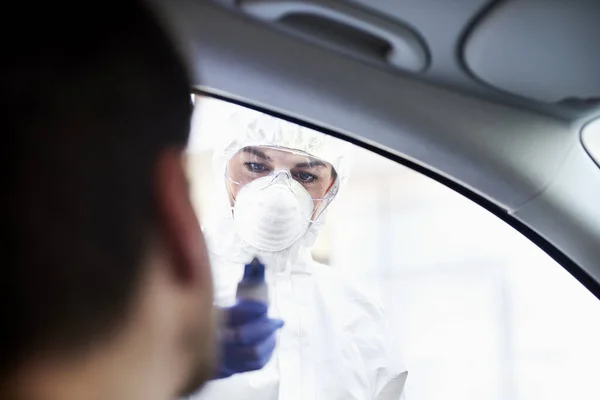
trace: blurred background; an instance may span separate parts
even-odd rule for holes
[[[561,267],[519,233],[484,209],[440,184],[411,170],[361,148],[353,147],[351,154],[351,177],[330,207],[326,224],[313,251],[315,259],[354,277],[362,287],[381,303],[393,328],[394,338],[401,346],[409,372],[406,391],[409,400],[489,399],[493,400],[548,399],[598,399],[597,379],[600,375],[600,302]],[[229,116],[237,106],[210,98],[195,98],[196,109],[188,154],[194,201],[201,221],[209,215],[214,204],[216,179],[212,170],[212,150],[214,140],[227,125]]]

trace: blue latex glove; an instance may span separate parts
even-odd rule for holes
[[[265,366],[271,357],[276,345],[276,333],[283,325],[283,321],[276,319],[270,319],[267,315],[267,306],[261,302],[243,300],[234,306],[224,310],[225,314],[225,326],[221,327],[220,334],[221,358],[217,372],[216,379],[225,378],[238,373],[258,370]]]

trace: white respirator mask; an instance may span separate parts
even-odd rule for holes
[[[292,179],[288,171],[279,171],[272,175],[261,177],[243,186],[237,194],[233,210],[234,226],[239,237],[246,243],[259,251],[272,252],[279,252],[289,248],[304,236],[312,222],[312,216],[314,209],[314,203],[312,197],[301,184]]]

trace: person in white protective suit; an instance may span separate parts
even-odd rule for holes
[[[312,259],[310,250],[324,221],[326,210],[347,178],[346,143],[312,130],[251,110],[241,110],[232,115],[230,127],[223,132],[213,160],[218,183],[222,189],[222,209],[214,211],[205,229],[215,282],[215,301],[218,306],[229,306],[235,302],[236,288],[243,274],[243,265],[256,256],[265,264],[270,297],[269,315],[283,320],[285,325],[278,334],[276,347],[271,359],[263,369],[234,375],[228,378],[213,381],[194,399],[311,400],[357,399],[394,400],[402,398],[407,373],[396,350],[380,308],[359,291],[348,278],[334,268],[317,263]]]

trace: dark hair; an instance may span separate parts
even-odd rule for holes
[[[4,244],[0,290],[4,312],[0,334],[0,373],[5,372],[37,351],[55,351],[65,355],[111,334],[123,322],[143,272],[143,262],[157,218],[153,181],[158,154],[167,147],[184,147],[188,140],[191,111],[190,89],[185,70],[172,45],[150,11],[135,1],[122,0],[118,2],[72,2],[24,3],[33,8],[38,18],[30,20],[31,9],[20,14],[11,9],[10,18],[22,26],[14,33],[15,44],[3,50],[2,89],[4,121],[2,159],[6,180],[2,224]]]

